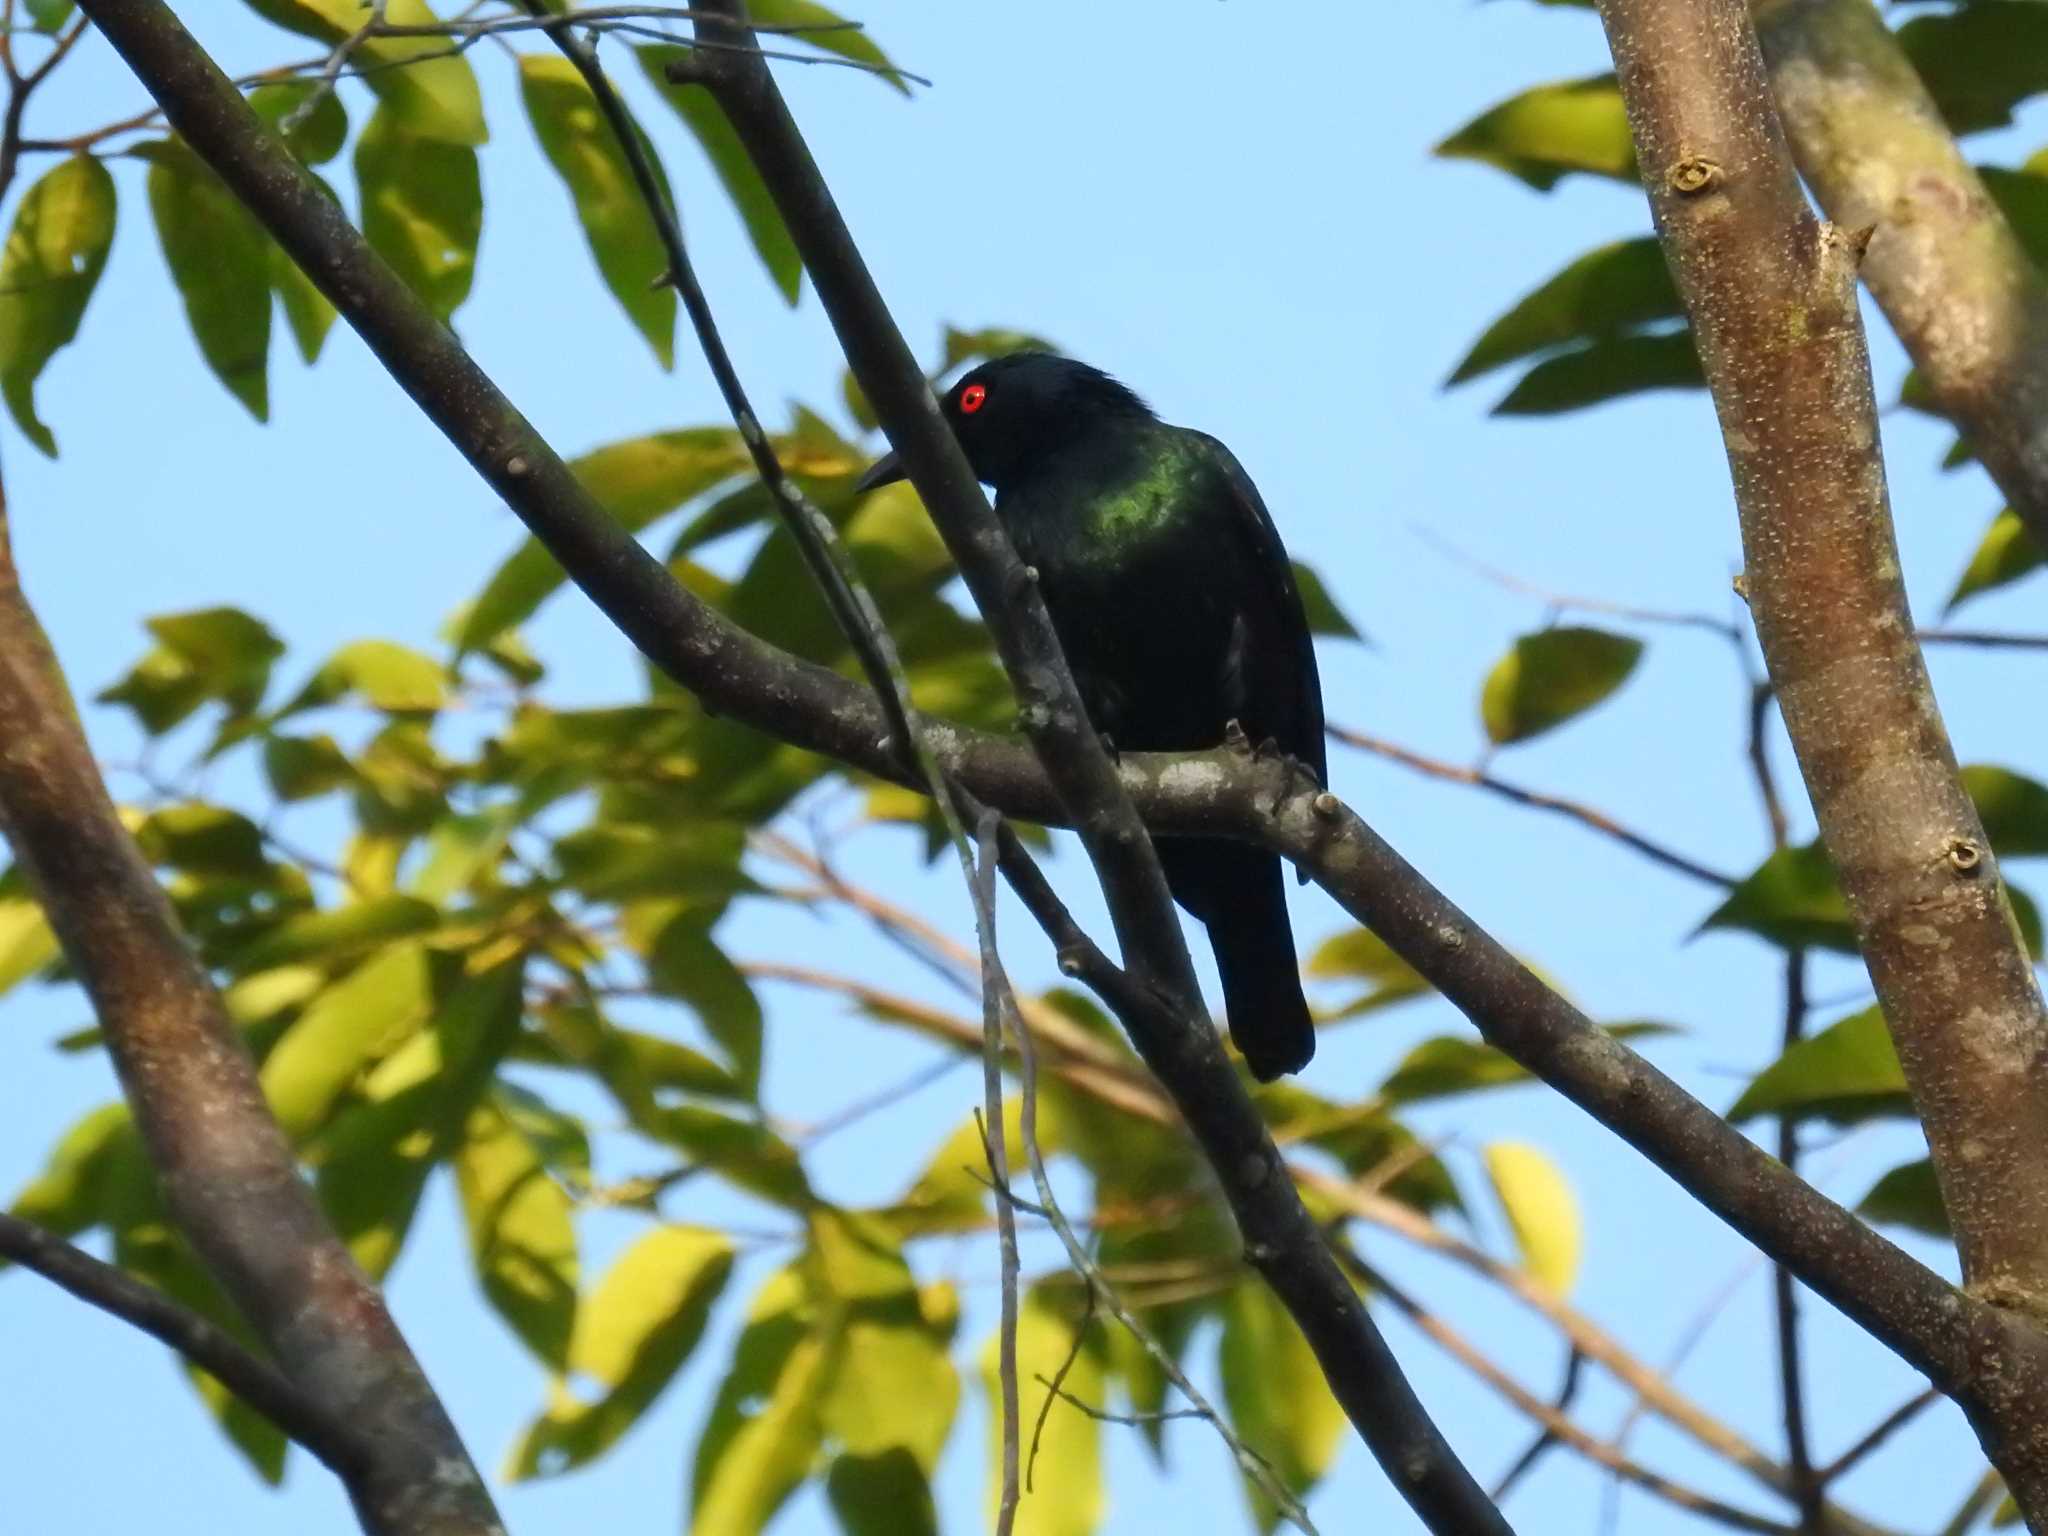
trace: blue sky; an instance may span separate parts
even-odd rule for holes
[[[1572,256],[1648,225],[1637,193],[1573,181],[1542,197],[1483,167],[1432,160],[1430,144],[1514,88],[1600,69],[1605,53],[1590,13],[1515,3],[1320,7],[1281,29],[1259,8],[1200,0],[947,6],[876,0],[858,12],[903,63],[936,81],[908,102],[845,70],[784,68],[783,83],[907,337],[928,350],[943,323],[1026,327],[1123,376],[1166,416],[1224,437],[1256,478],[1286,537],[1376,641],[1323,651],[1328,715],[1454,761],[1478,754],[1477,685],[1511,638],[1544,622],[1543,602],[1501,592],[1436,549],[1424,533],[1548,589],[1723,615],[1740,556],[1723,459],[1704,395],[1660,395],[1548,422],[1490,420],[1494,379],[1445,395],[1438,385],[1485,322]],[[64,450],[54,464],[0,427],[19,564],[79,693],[96,692],[140,654],[143,615],[231,602],[273,623],[303,668],[346,640],[385,635],[425,647],[521,532],[344,329],[313,370],[274,347],[271,424],[259,427],[204,371],[163,273],[135,165],[123,165],[117,247],[77,342],[45,374],[40,403]],[[1654,1056],[1717,1106],[1775,1052],[1780,961],[1739,936],[1692,937],[1711,895],[1571,827],[1337,749],[1334,784],[1434,880],[1598,1017],[1681,1024]],[[25,1276],[0,1281],[0,1352],[11,1365],[0,1417],[14,1530],[352,1531],[336,1486],[301,1457],[281,1493],[257,1486],[205,1420],[161,1350]],[[686,343],[665,375],[596,283],[565,197],[538,156],[503,57],[476,51],[493,129],[478,284],[456,326],[486,368],[563,452],[720,416],[717,398]],[[1741,1288],[1679,1380],[1713,1411],[1778,1446],[1764,1267],[1622,1145],[1548,1093],[1519,1089],[1421,1116],[1477,1188],[1477,1148],[1497,1138],[1535,1142],[1567,1169],[1586,1212],[1579,1304],[1655,1362],[1731,1276]],[[1720,640],[1656,629],[1640,673],[1607,709],[1498,759],[1502,774],[1594,802],[1713,865],[1746,870],[1768,847],[1740,753],[1745,684]],[[480,1304],[443,1187],[392,1282],[392,1302],[481,1462],[493,1467],[543,1396],[543,1376]],[[839,362],[816,302],[781,306],[698,158],[653,112],[698,262],[760,409],[796,398],[836,413]],[[502,1493],[515,1532],[677,1529],[693,1440],[756,1268],[745,1270],[686,1376],[630,1438],[590,1473]],[[19,1187],[61,1128],[113,1091],[104,1061],[47,1047],[84,1020],[76,995],[25,990],[0,1001],[9,1113],[0,1124],[0,1186]],[[770,1104],[801,1123],[912,1070],[930,1049],[852,1021],[812,996],[771,992]],[[1980,474],[1937,474],[1942,432],[1894,411],[1884,423],[1908,583],[1919,615],[1935,614],[1997,502]],[[1241,1529],[1236,1482],[1216,1444],[1183,1426],[1161,1477],[1133,1435],[1112,1430],[1109,1533]],[[1942,650],[1930,659],[1961,757],[2048,773],[2038,660]],[[891,1194],[973,1102],[973,1073],[959,1072],[827,1145],[819,1182],[845,1200]],[[1917,1385],[1904,1369],[1810,1301],[1815,1442],[1826,1458]],[[1562,1366],[1553,1336],[1457,1273],[1377,1237],[1372,1253],[1542,1392]],[[1976,1466],[1959,1414],[1941,1408],[1904,1453],[1851,1483],[1860,1505],[1907,1529],[1946,1519]],[[1389,1331],[1454,1443],[1488,1479],[1520,1451],[1528,1427],[1397,1321]],[[746,906],[724,931],[735,955],[778,958],[799,944],[881,984],[935,997],[927,980],[860,930]],[[560,701],[614,699],[637,684],[631,651],[572,593],[531,627]],[[1307,1080],[1323,1093],[1361,1095],[1419,1038],[1463,1027],[1443,1004],[1423,1004],[1329,1033]],[[106,47],[89,41],[37,109],[33,133],[74,131],[129,113],[143,98]],[[1553,1454],[1509,1506],[1522,1531],[1594,1529],[1602,1482],[1572,1456]],[[956,877],[920,868],[905,838],[872,834],[851,851],[854,872],[963,931]],[[1311,1504],[1328,1530],[1414,1528],[1355,1444]],[[303,48],[221,0],[182,9],[231,70],[299,56]],[[985,1449],[973,1384],[940,1478],[949,1531],[977,1527]],[[1830,1193],[1853,1201],[1913,1143],[1885,1130],[1826,1146],[1810,1165]],[[1746,1485],[1649,1423],[1633,1445],[1710,1491],[1746,1498]],[[935,1257],[964,1287],[973,1339],[993,1321],[992,1246]],[[2038,629],[2039,581],[1973,607],[1972,623]],[[1625,1492],[1620,1529],[1649,1536],[1704,1528],[1662,1504]],[[1020,980],[1052,980],[1044,948],[1013,913],[1005,949]],[[123,716],[95,708],[88,722],[105,761],[132,760],[137,743]],[[1819,965],[1823,1020],[1857,1005],[1857,969]],[[1313,888],[1294,897],[1303,947],[1343,926]],[[1598,1379],[1578,1399],[1584,1421],[1604,1433],[1626,1399]],[[784,1512],[777,1536],[832,1529],[810,1493]],[[628,1227],[594,1221],[584,1264],[595,1274]],[[1904,361],[1878,330],[1879,398],[1894,398]],[[2019,132],[1992,147],[2007,164],[2035,146]],[[1086,871],[1064,859],[1065,888],[1083,897]],[[1482,1200],[1479,1233],[1505,1241]]]

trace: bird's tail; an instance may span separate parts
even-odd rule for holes
[[[1264,1082],[1304,1068],[1316,1049],[1314,1026],[1302,989],[1286,903],[1281,861],[1275,855],[1236,844],[1163,838],[1159,850],[1175,896],[1205,923],[1218,967],[1230,1033],[1255,1077]]]

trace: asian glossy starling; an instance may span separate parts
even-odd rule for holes
[[[1047,353],[1024,353],[990,361],[965,374],[943,397],[942,410],[979,479],[996,490],[994,508],[1022,560],[1036,569],[1045,602],[1093,725],[1121,751],[1203,750],[1221,745],[1233,720],[1253,743],[1271,742],[1326,778],[1324,723],[1316,663],[1301,599],[1279,535],[1251,480],[1224,445],[1206,434],[1164,423],[1130,390],[1094,367]],[[1314,1052],[1313,1024],[1302,993],[1278,856],[1247,845],[1212,839],[1160,837],[1156,844],[1173,897],[1206,926],[1218,967],[1231,1035],[1260,1081],[1302,1069]],[[864,490],[904,477],[893,453],[867,471]]]

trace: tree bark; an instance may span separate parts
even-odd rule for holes
[[[1945,125],[1930,95],[1871,0],[1750,0],[1771,83],[1795,161],[1828,217],[1845,230],[1874,229],[1860,274],[1934,394],[1938,406],[1957,426],[2040,547],[2048,551],[2048,285]]]
[[[1779,704],[1927,1136],[1971,1294],[2036,1321],[2048,1316],[2048,1017],[1978,817],[1961,784],[1910,620],[1894,541],[1854,281],[1864,235],[1824,225],[1813,218],[1797,178],[1771,101],[1764,62],[1742,0],[1599,0],[1654,216],[1685,302],[1726,440],[1747,563],[1744,586]],[[2023,1384],[1980,1379],[1973,1383],[1987,1447],[2032,1519],[2048,1519],[2048,1425],[2000,1401]]]

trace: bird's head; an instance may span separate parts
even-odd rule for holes
[[[1095,367],[1051,353],[1025,352],[994,359],[967,372],[941,396],[940,407],[978,479],[1000,491],[1111,422],[1152,419],[1150,410],[1136,394]],[[858,484],[864,491],[905,478],[905,471],[892,451],[872,465]]]

